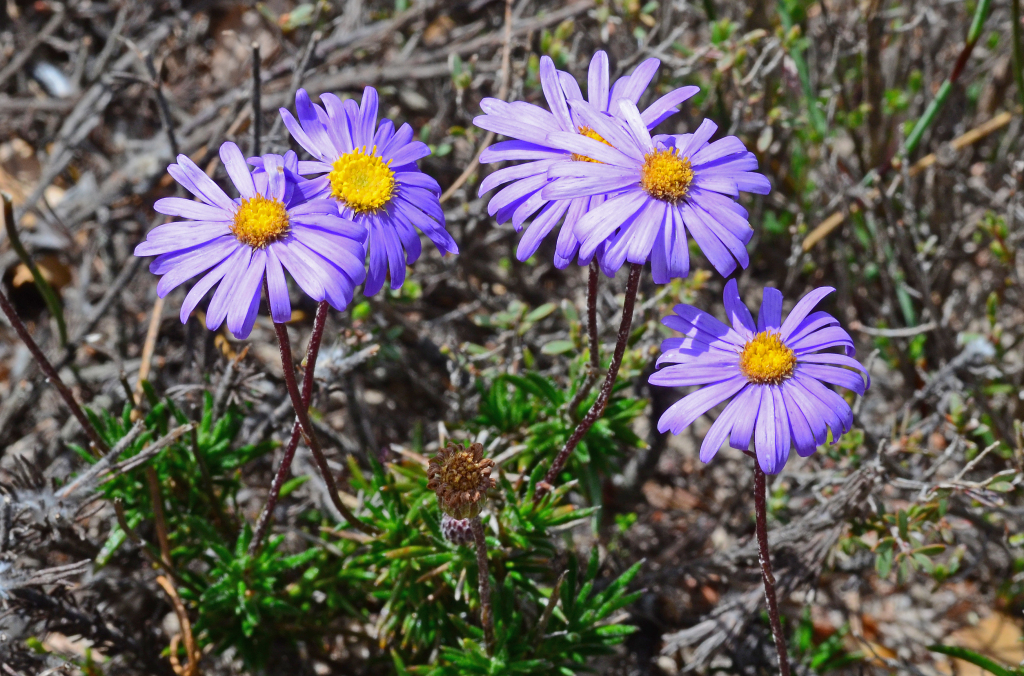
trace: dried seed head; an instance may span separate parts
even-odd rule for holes
[[[436,492],[441,511],[455,519],[467,519],[477,516],[481,512],[486,491],[496,486],[496,481],[490,478],[490,471],[494,464],[492,460],[483,458],[483,444],[475,443],[467,449],[450,441],[430,462],[428,468],[428,489]]]

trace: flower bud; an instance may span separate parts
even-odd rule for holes
[[[441,522],[441,530],[444,537],[449,541],[457,545],[471,545],[474,541],[471,519],[455,519],[447,514],[443,514]]]

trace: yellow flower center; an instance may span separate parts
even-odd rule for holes
[[[383,159],[375,154],[376,145],[367,153],[365,146],[343,155],[334,161],[332,170],[329,175],[332,197],[340,201],[357,213],[375,211],[387,204],[394,194],[396,182],[394,176],[394,172]]]
[[[764,331],[757,334],[746,343],[741,354],[739,363],[741,371],[749,382],[756,384],[778,384],[791,376],[797,362],[795,353],[783,342],[778,332],[772,331]]]
[[[687,157],[679,158],[677,150],[655,150],[647,154],[641,172],[641,188],[651,196],[665,202],[675,203],[683,199],[686,195],[694,174],[690,161]]]
[[[587,126],[579,126],[578,131],[581,135],[598,141],[610,147],[614,147],[612,145],[591,128]],[[573,161],[580,161],[596,163],[602,163],[599,161],[588,157],[584,155],[573,153],[570,159]]]
[[[289,227],[289,217],[284,204],[279,200],[258,195],[252,198],[243,198],[234,218],[231,231],[239,241],[254,248],[263,248],[286,235]]]

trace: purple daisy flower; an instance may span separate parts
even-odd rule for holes
[[[311,196],[336,199],[341,215],[365,226],[368,232],[369,267],[363,294],[374,295],[382,288],[386,273],[390,270],[390,288],[397,289],[403,285],[406,265],[414,263],[421,255],[421,244],[416,229],[422,231],[443,253],[458,254],[458,247],[447,230],[439,199],[441,192],[438,182],[418,169],[416,161],[431,154],[427,145],[413,139],[413,129],[405,123],[396,131],[391,120],[385,119],[377,126],[378,94],[373,87],[365,87],[361,105],[352,100],[343,101],[333,94],[320,95],[324,108],[312,103],[305,89],[298,90],[296,97],[297,120],[284,108],[279,109],[285,125],[295,140],[317,160],[299,162],[299,173],[304,176],[324,174],[310,181]]]
[[[209,290],[219,283],[205,314],[208,329],[215,330],[226,320],[230,332],[241,340],[250,334],[259,306],[262,281],[266,278],[271,316],[276,323],[291,319],[291,307],[284,270],[288,271],[305,293],[317,301],[327,300],[335,309],[343,310],[352,299],[354,289],[364,278],[366,228],[339,216],[333,200],[307,198],[299,181],[297,156],[291,151],[284,156],[268,154],[259,159],[260,169],[252,173],[236,144],[227,141],[220,147],[220,158],[240,197],[234,200],[184,154],[168,168],[169,174],[200,201],[172,197],[160,199],[153,205],[156,212],[194,220],[167,223],[154,228],[135,249],[135,256],[156,256],[149,271],[162,276],[156,289],[161,298],[192,277],[206,273],[187,294],[179,314],[183,324]]]
[[[539,63],[542,89],[550,111],[529,103],[519,101],[510,103],[492,98],[483,99],[480,105],[485,114],[474,119],[475,126],[515,139],[494,144],[485,150],[480,159],[486,163],[513,160],[530,160],[526,163],[501,169],[492,173],[482,181],[479,191],[480,196],[499,186],[510,183],[491,198],[487,210],[501,224],[510,219],[518,232],[526,220],[533,219],[519,243],[516,257],[523,262],[535,253],[541,242],[564,217],[564,222],[559,232],[554,262],[557,268],[565,268],[578,252],[579,242],[573,234],[575,225],[584,214],[604,202],[605,194],[597,193],[553,199],[541,193],[550,180],[547,172],[554,164],[595,162],[587,156],[552,146],[546,141],[548,134],[556,132],[585,136],[598,142],[607,143],[595,129],[580,119],[567,105],[568,99],[582,99],[582,94],[574,76],[556,69],[550,57],[544,56]],[[641,63],[631,75],[622,77],[609,88],[609,62],[605,52],[599,51],[593,55],[588,74],[588,99],[594,110],[610,115],[621,99],[637,104],[661,64],[658,59],[652,58]],[[674,90],[656,101],[642,113],[643,124],[650,130],[677,111],[677,106],[697,93],[699,87],[689,86]],[[584,264],[594,255],[591,251]]]
[[[754,172],[758,162],[738,138],[730,136],[708,144],[718,126],[706,119],[693,134],[651,136],[645,119],[630,100],[619,100],[617,117],[610,117],[582,99],[569,99],[575,115],[602,137],[604,143],[580,134],[556,132],[547,135],[548,144],[594,160],[590,162],[563,162],[550,165],[543,197],[551,200],[615,194],[576,222],[573,235],[580,241],[580,260],[587,259],[604,244],[601,261],[605,274],[614,274],[626,260],[639,265],[651,260],[653,281],[660,284],[689,275],[689,258],[685,235],[688,230],[711,263],[725,277],[736,268],[736,260],[744,267],[750,262],[745,245],[753,235],[746,210],[735,201],[741,191],[766,194],[771,190],[767,178]]]
[[[865,369],[853,357],[855,351],[851,337],[829,313],[811,310],[834,289],[824,286],[805,295],[782,322],[782,295],[777,289],[765,287],[757,324],[739,297],[736,280],[729,280],[724,291],[724,306],[732,328],[699,309],[681,303],[663,323],[686,337],[665,339],[659,361],[673,364],[651,375],[649,383],[669,387],[707,385],[673,404],[659,420],[658,430],[678,433],[716,405],[733,398],[707,432],[699,454],[703,462],[709,462],[727,439],[734,449],[748,450],[752,435],[758,463],[765,473],[777,474],[786,463],[792,445],[802,458],[810,455],[826,441],[829,428],[834,442],[851,428],[854,416],[845,400],[822,383],[837,385],[863,395],[871,381]],[[843,354],[821,351],[833,347],[843,347]]]

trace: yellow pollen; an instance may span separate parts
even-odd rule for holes
[[[578,131],[581,135],[598,141],[612,148],[612,145],[591,128],[587,126],[579,126]],[[574,153],[570,156],[572,161],[582,161],[596,163],[602,163],[599,161],[583,155]]]
[[[376,155],[376,145],[367,153],[365,146],[343,155],[334,161],[332,170],[329,175],[332,197],[343,203],[357,213],[376,211],[388,203],[394,194],[396,182],[394,176],[394,172],[382,158]]]
[[[797,361],[795,354],[782,340],[779,333],[774,331],[765,331],[759,333],[746,343],[740,356],[739,364],[741,371],[749,382],[756,384],[778,384],[790,377],[794,370]]]
[[[653,151],[647,154],[641,172],[641,188],[651,196],[660,200],[672,203],[676,203],[684,198],[693,179],[694,173],[688,157],[679,158],[677,150],[662,149]]]
[[[289,217],[284,204],[279,200],[258,195],[251,198],[243,198],[235,214],[231,230],[239,241],[254,248],[263,248],[286,235],[289,227]]]

